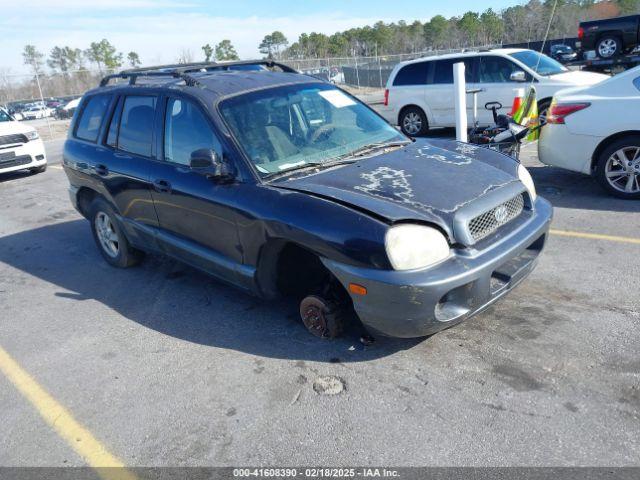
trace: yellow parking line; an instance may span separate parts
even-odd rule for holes
[[[76,421],[68,410],[59,403],[38,384],[4,349],[0,346],[0,370],[33,406],[47,423],[92,467],[96,468],[98,475],[106,480],[132,480],[136,479],[135,475],[124,468],[124,464],[110,453],[90,432]],[[118,468],[102,468],[104,467],[120,467]]]
[[[50,165],[49,168],[58,169],[63,170],[63,167],[60,165]]]
[[[640,244],[640,238],[636,238],[599,234],[590,233],[551,229],[550,232],[553,235],[588,239],[601,240],[611,241],[616,242],[636,244]]]

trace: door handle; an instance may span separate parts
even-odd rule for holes
[[[157,192],[164,193],[171,193],[171,185],[168,181],[164,180],[156,180],[154,181],[153,182],[153,187]]]
[[[105,176],[108,175],[109,171],[107,167],[105,165],[99,164],[94,167],[95,172],[99,175],[101,176]]]

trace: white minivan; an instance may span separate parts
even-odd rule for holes
[[[535,51],[523,49],[491,49],[493,50],[467,52],[422,58],[399,63],[391,73],[386,86],[384,103],[378,110],[391,124],[400,126],[404,133],[413,136],[425,134],[430,127],[455,127],[453,76],[453,63],[465,62],[467,90],[477,90],[478,120],[484,124],[492,123],[492,113],[483,107],[490,102],[500,102],[503,106],[500,113],[508,113],[519,90],[533,83],[536,89],[540,114],[543,120],[554,94],[558,91],[569,87],[591,85],[607,79],[606,75],[591,72],[571,71],[557,61]],[[472,118],[472,96],[468,95],[468,119]]]

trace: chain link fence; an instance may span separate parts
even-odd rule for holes
[[[448,53],[461,52],[457,50],[431,50],[402,54],[371,56],[359,56],[335,58],[317,58],[283,59],[282,62],[304,73],[318,77],[336,84],[361,89],[380,89],[384,87],[392,70],[397,63],[421,57]],[[80,96],[86,91],[97,86],[102,77],[116,71],[106,70],[102,71],[83,69],[82,70],[60,73],[42,72],[38,74],[16,74],[0,72],[0,104],[9,107],[13,105],[39,101],[51,102],[70,99]],[[491,47],[472,47],[474,49]]]

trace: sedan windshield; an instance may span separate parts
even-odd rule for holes
[[[563,73],[568,71],[568,69],[555,60],[547,56],[531,50],[526,50],[510,54],[510,56],[523,63],[528,67],[540,75],[547,76]]]
[[[12,119],[8,113],[2,109],[0,109],[0,122],[7,122],[12,120]]]
[[[220,111],[236,140],[261,175],[265,176],[315,165],[328,165],[352,155],[372,153],[375,149],[410,141],[363,104],[331,85],[294,85],[263,90],[240,95],[224,101],[220,104]]]

